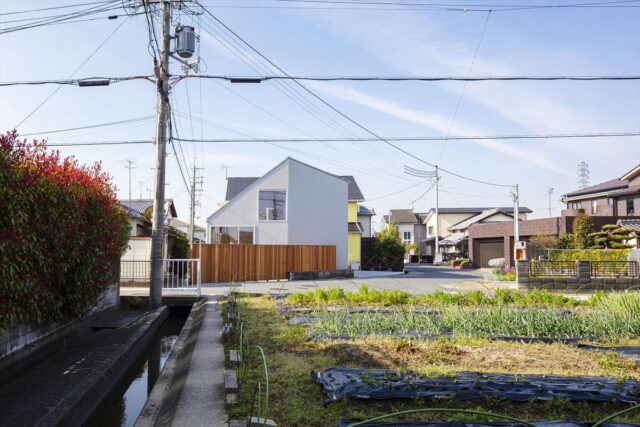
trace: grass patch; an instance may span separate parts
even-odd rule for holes
[[[366,418],[402,410],[429,407],[463,408],[484,410],[528,420],[553,419],[596,420],[628,406],[619,404],[571,402],[559,399],[542,402],[515,403],[498,400],[463,402],[451,400],[404,400],[372,401],[347,400],[324,406],[320,388],[311,381],[310,372],[338,366],[411,370],[434,376],[462,370],[528,374],[597,375],[640,378],[640,371],[634,363],[629,363],[614,353],[585,351],[561,344],[523,344],[464,337],[450,340],[418,340],[379,338],[313,342],[307,336],[305,326],[290,325],[278,314],[270,301],[264,298],[246,298],[240,304],[246,333],[249,343],[263,346],[269,365],[270,381],[270,416],[283,426],[331,426],[346,418]],[[261,374],[261,364],[256,360],[250,360],[249,376],[240,394],[240,404],[228,408],[232,418],[249,416],[255,381]],[[444,414],[420,414],[402,418],[423,420],[472,419]],[[617,421],[640,422],[640,416],[632,414],[621,418]]]
[[[461,293],[454,293],[439,291],[430,294],[414,295],[408,292],[400,290],[386,290],[372,289],[362,284],[358,291],[346,291],[341,288],[316,289],[312,291],[294,292],[287,297],[287,304],[305,306],[351,305],[404,306],[408,305],[436,307],[459,306],[487,306],[509,305],[523,307],[539,306],[565,308],[588,305],[592,305],[604,298],[600,293],[588,300],[580,300],[552,293],[546,290],[536,290],[525,293],[509,289],[498,289],[489,294],[479,291],[469,291]]]

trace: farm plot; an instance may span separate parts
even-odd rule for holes
[[[531,336],[590,336],[591,344],[638,345],[637,337],[640,300],[635,294],[629,294],[626,299],[600,295],[581,301],[545,293],[520,294],[512,291],[490,295],[456,294],[416,297],[397,291],[374,291],[363,288],[356,294],[334,290],[291,295],[286,301],[275,302],[264,297],[241,298],[238,303],[242,314],[244,333],[249,341],[262,347],[268,360],[270,385],[269,393],[270,417],[285,426],[335,426],[345,419],[365,419],[392,412],[425,408],[465,409],[475,411],[487,411],[526,420],[545,420],[570,419],[595,421],[630,406],[640,395],[632,386],[640,379],[640,370],[635,362],[610,351],[589,351],[560,342],[547,343],[492,340],[492,336],[501,334]],[[443,393],[436,396],[373,400],[345,397],[326,404],[326,395],[310,373],[330,372],[335,368],[357,368],[366,383],[371,376],[366,370],[391,372],[402,377],[448,380],[454,385],[457,378],[469,379],[469,375],[499,375],[502,380],[526,383],[529,376],[538,388],[537,381],[551,375],[571,388],[571,378],[593,377],[616,393],[624,389],[624,398],[601,402],[571,400],[561,394],[550,393],[541,400],[510,401],[498,393],[471,399],[458,399],[452,394]],[[419,323],[395,324],[397,320],[413,310],[415,317],[455,316],[456,311],[489,315],[491,309],[503,312],[503,316],[482,328],[449,328],[446,339],[441,337],[443,321],[421,331],[430,331],[426,339],[415,332]],[[539,318],[529,314],[520,325],[504,315],[518,310],[547,312],[550,320],[559,313],[571,313],[575,316],[586,316],[593,310],[606,311],[608,324],[593,317],[587,319],[599,322],[597,327],[582,320],[565,319],[549,326],[521,326],[540,322]],[[476,415],[429,413],[407,414],[395,419],[427,421],[449,419],[472,421],[489,421]],[[239,403],[228,408],[233,418],[241,418],[250,414],[254,395],[250,386],[240,390]],[[323,339],[312,339],[308,331],[316,328],[329,317],[333,326]],[[620,422],[639,422],[640,415],[629,413],[616,419]],[[310,318],[300,324],[289,324],[286,317],[303,316]],[[250,364],[248,378],[261,375],[259,365]],[[498,328],[501,321],[510,325]]]

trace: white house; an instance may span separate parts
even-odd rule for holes
[[[191,227],[190,223],[188,223],[176,218],[177,219],[173,219],[173,227],[178,230],[182,232],[189,237]],[[198,225],[194,223],[194,241],[205,242],[206,238],[206,228]]]
[[[236,193],[230,181],[227,190],[228,202],[207,218],[207,243],[246,244],[331,245],[336,247],[336,268],[341,269],[347,268],[347,246],[348,224],[347,217],[348,184],[345,180],[309,165],[288,157],[259,179],[249,179]]]
[[[392,222],[396,223],[400,237],[405,245],[408,246],[412,244],[419,245],[421,253],[424,253],[424,249],[422,246],[422,242],[425,237],[425,226],[423,222],[426,214],[412,211],[412,209],[391,209],[388,215],[383,215],[381,222],[381,229],[387,229]]]

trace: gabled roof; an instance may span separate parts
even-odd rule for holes
[[[228,201],[232,199],[243,190],[260,178],[258,177],[228,177],[227,180],[227,186],[225,200]]]
[[[565,198],[575,197],[585,195],[596,193],[610,192],[611,191],[620,189],[624,189],[628,187],[628,181],[616,178],[608,181],[604,182],[591,186],[569,193],[563,195],[562,197]]]
[[[338,179],[342,179],[342,178],[300,161],[287,156],[286,158],[275,166],[261,177],[257,178],[245,177],[245,179],[254,181],[248,183],[248,184],[234,195],[231,199],[227,200],[227,203],[222,206],[208,217],[206,221],[208,222],[215,216],[219,214],[228,208],[233,199],[235,199],[240,196],[254,186],[265,179],[288,162],[294,162],[315,170],[331,177]]]
[[[120,204],[129,209],[132,209],[144,215],[144,213],[148,208],[153,206],[154,200],[152,199],[123,199],[118,201]],[[168,203],[171,214],[173,218],[177,217],[177,212],[174,204],[173,199],[169,198],[165,200],[165,205]]]
[[[505,212],[500,208],[493,208],[485,211],[479,214],[455,224],[448,228],[450,231],[459,230],[463,230],[494,215],[502,213],[508,216],[513,217],[513,208],[511,213]]]
[[[640,219],[619,219],[615,224],[625,228],[632,228],[636,230],[636,232],[640,231]]]
[[[366,216],[372,216],[376,215],[374,210],[372,209],[370,209],[362,205],[358,205],[358,210],[357,215]]]
[[[340,178],[348,182],[348,201],[364,201],[364,197],[354,177],[352,176],[337,176]]]
[[[439,207],[438,212],[439,215],[446,214],[479,214],[489,210],[498,209],[504,213],[511,215],[515,212],[513,207],[478,207],[442,208]],[[422,221],[424,223],[432,216],[435,214],[435,209],[431,208],[425,217]],[[524,213],[529,214],[533,212],[532,210],[527,207],[521,206],[519,208],[519,213]]]
[[[389,210],[390,214],[385,217],[386,221],[391,222],[395,221],[399,224],[403,223],[404,224],[418,224],[418,218],[412,209],[393,209]]]

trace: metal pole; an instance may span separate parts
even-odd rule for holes
[[[439,180],[438,167],[436,164],[435,169],[435,177],[436,183],[435,181],[436,194],[435,217],[435,248],[434,261],[439,261],[438,254],[439,256],[439,184]]]
[[[514,242],[518,242],[520,238],[519,233],[519,186],[517,183],[515,187],[514,198]]]
[[[157,149],[156,166],[155,197],[153,207],[152,245],[151,252],[151,272],[149,305],[150,309],[158,308],[162,302],[163,272],[164,211],[165,197],[165,172],[168,114],[169,102],[168,104],[169,88],[168,82],[169,66],[171,10],[171,4],[169,0],[162,0],[162,11],[163,15],[162,24],[161,56],[159,69],[156,70],[157,80],[157,122],[156,137]]]
[[[196,181],[196,168],[195,164],[196,160],[194,159],[193,173],[192,180],[191,191],[190,220],[189,239],[190,247],[193,248],[194,233],[195,211],[195,203]]]

